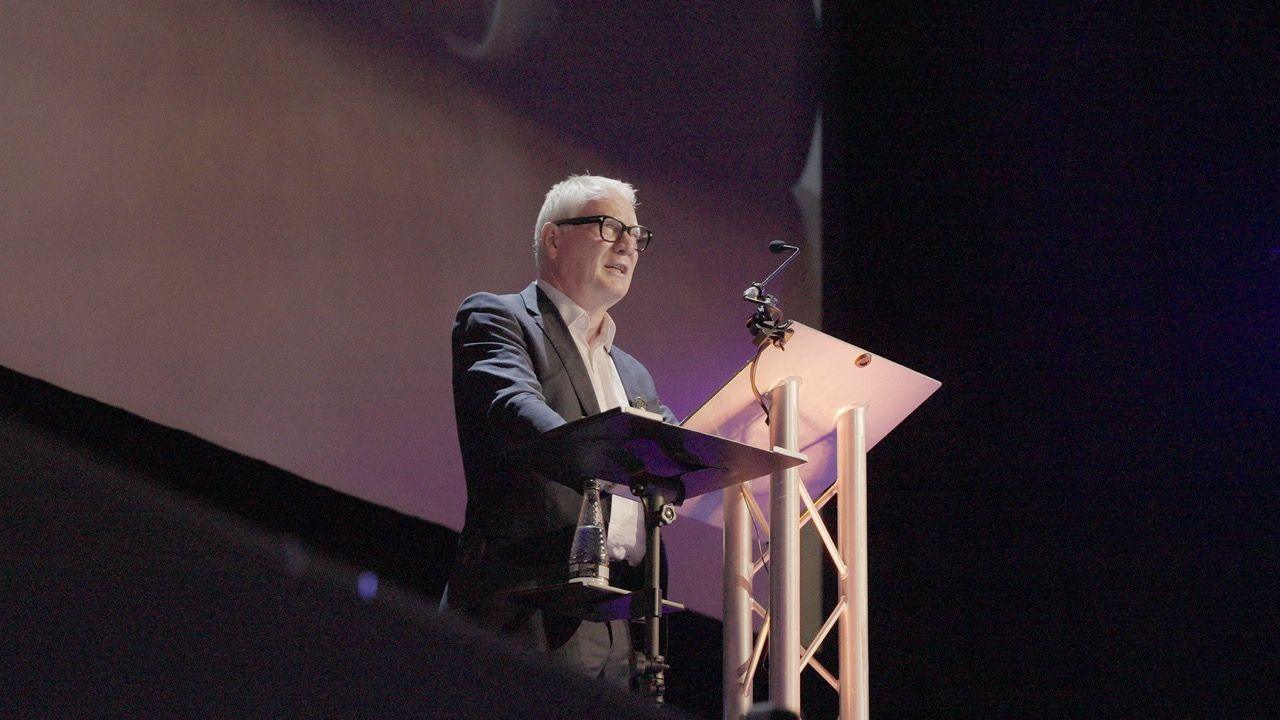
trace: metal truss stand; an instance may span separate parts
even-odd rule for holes
[[[751,708],[754,677],[767,643],[769,654],[769,701],[776,707],[800,713],[800,673],[810,666],[840,694],[841,720],[865,720],[869,717],[866,475],[867,407],[859,405],[843,409],[836,418],[838,480],[814,502],[794,468],[776,471],[771,476],[770,527],[750,491],[749,484],[724,489],[724,639],[723,696],[725,720],[737,720]],[[799,629],[799,531],[807,522],[813,522],[839,576],[839,598],[809,647],[802,646]],[[774,446],[797,451],[799,378],[787,377],[770,390],[770,435]],[[816,659],[816,652],[838,624],[839,674],[833,674]],[[755,573],[769,565],[769,607],[765,609],[751,594]],[[751,519],[770,540],[761,557],[751,561]],[[837,536],[834,540],[818,512],[833,498],[837,499]],[[753,612],[764,618],[760,632],[753,635]]]

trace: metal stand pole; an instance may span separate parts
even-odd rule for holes
[[[724,536],[723,589],[723,645],[722,688],[723,720],[738,720],[751,708],[752,688],[739,680],[745,676],[752,649],[750,526],[750,520],[742,492],[751,493],[751,482],[723,489]]]
[[[661,527],[674,521],[676,517],[675,507],[669,504],[661,489],[636,483],[632,488],[633,493],[641,498],[644,507],[648,546],[644,565],[645,581],[643,589],[634,594],[638,601],[633,600],[632,618],[644,622],[646,642],[644,657],[636,661],[632,678],[639,696],[648,698],[657,706],[665,702],[665,674],[670,669],[661,652],[662,593],[661,586]]]
[[[800,676],[801,670],[800,607],[799,526],[798,469],[793,468],[772,473],[770,492],[770,553],[769,576],[770,595],[769,662],[769,700],[776,707],[800,714]],[[798,377],[788,377],[774,386],[770,392],[770,436],[772,445],[798,451],[798,392],[800,381]]]
[[[846,609],[839,621],[839,688],[841,720],[867,720],[869,716],[869,670],[867,540],[866,405],[859,405],[841,412],[837,419],[837,492],[838,548],[847,565],[848,573],[841,580],[840,592],[846,603]]]

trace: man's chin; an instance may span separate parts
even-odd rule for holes
[[[630,284],[629,278],[623,277],[607,278],[607,282],[601,283],[600,290],[601,295],[610,297],[615,302],[622,299],[628,292]]]

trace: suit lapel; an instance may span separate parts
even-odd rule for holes
[[[599,413],[599,407],[591,381],[580,353],[568,329],[555,306],[547,296],[538,289],[536,283],[530,284],[521,294],[527,309],[541,328],[551,347],[565,369],[578,400],[583,417]]]

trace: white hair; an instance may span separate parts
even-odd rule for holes
[[[588,175],[572,175],[553,186],[548,192],[538,216],[534,229],[533,248],[535,263],[540,267],[541,262],[540,249],[541,228],[547,223],[571,218],[590,202],[617,197],[628,203],[633,209],[637,205],[634,187],[628,183],[607,177]]]

